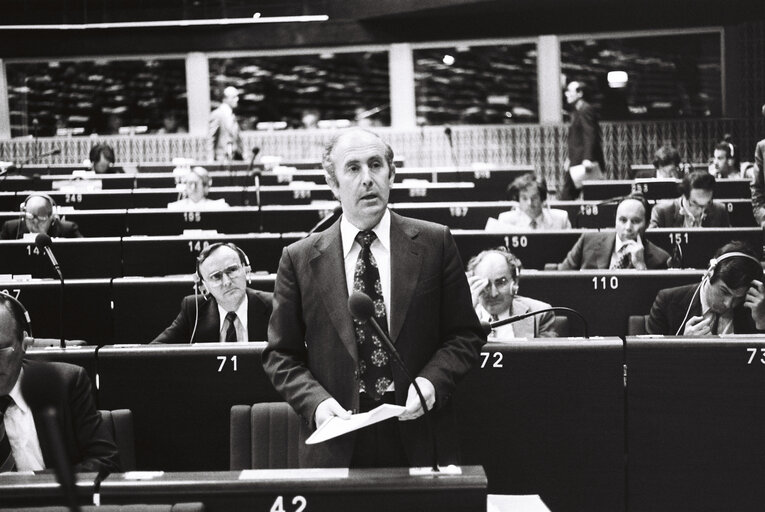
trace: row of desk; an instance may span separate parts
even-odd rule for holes
[[[68,339],[81,339],[92,345],[123,343],[148,343],[170,324],[179,312],[182,298],[193,293],[192,278],[188,275],[182,277],[93,279],[71,280],[65,284],[65,334]],[[521,274],[519,294],[548,302],[552,305],[569,307],[581,312],[588,321],[590,335],[626,335],[629,315],[647,315],[658,291],[665,288],[699,282],[704,272],[695,270],[661,271],[528,271]],[[59,285],[57,280],[30,280],[26,281],[0,281],[0,291],[11,293],[24,303],[32,318],[35,336],[45,338],[59,338]],[[253,275],[249,286],[272,292],[275,275]],[[572,318],[569,322],[569,332],[576,335],[583,332],[578,320]]]
[[[253,206],[201,211],[180,211],[163,208],[140,209],[75,210],[61,214],[61,218],[78,223],[82,235],[90,237],[101,237],[135,235],[179,235],[188,230],[215,230],[220,233],[233,234],[265,232],[274,233],[306,232],[332,211],[337,203],[328,203],[284,206],[280,205],[265,205],[259,208]],[[440,223],[454,229],[484,229],[490,216],[496,219],[500,214],[513,208],[517,204],[507,201],[491,202],[410,202],[389,204],[392,210],[405,216]],[[569,202],[550,202],[550,207],[567,211],[573,227],[595,229],[614,228],[617,203],[604,204],[590,201],[573,201]],[[741,199],[724,201],[733,227],[756,227],[750,200]],[[0,212],[0,222],[21,218],[18,211]]]
[[[484,466],[489,492],[504,494],[539,494],[551,510],[631,510],[674,511],[760,510],[765,496],[761,483],[765,477],[765,442],[761,434],[765,419],[765,338],[734,337],[697,339],[628,337],[625,342],[618,338],[533,340],[486,344],[479,365],[459,384],[455,398],[464,464]],[[228,416],[231,405],[280,400],[261,369],[262,344],[200,344],[192,347],[106,347],[31,352],[30,357],[71,361],[98,375],[97,403],[102,409],[129,408],[134,412],[138,468],[174,471],[226,470],[228,466]]]
[[[208,245],[218,242],[234,243],[248,255],[253,271],[276,272],[283,247],[303,238],[305,233],[267,233],[242,235],[202,234],[183,236],[144,236],[62,239],[56,239],[53,249],[66,278],[82,279],[87,278],[142,276],[161,276],[193,272],[198,253]],[[577,240],[587,230],[537,231],[522,233],[490,233],[480,230],[454,230],[453,234],[462,259],[464,263],[484,249],[503,246],[519,257],[526,269],[544,269],[546,264],[562,262]],[[763,228],[712,228],[662,229],[647,230],[645,238],[674,255],[673,268],[705,268],[717,249],[731,240],[742,240],[759,250],[763,244]],[[29,240],[0,241],[0,273],[39,278],[54,277],[53,269],[47,257]]]
[[[582,197],[586,200],[604,200],[618,196],[622,196],[634,193],[640,193],[650,200],[674,198],[680,195],[678,188],[681,180],[673,179],[639,179],[635,180],[585,180],[582,185]],[[751,198],[750,181],[746,179],[718,179],[715,184],[714,197],[718,199]]]

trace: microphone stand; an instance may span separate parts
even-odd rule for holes
[[[4,182],[8,175],[12,172],[17,172],[23,169],[25,165],[46,157],[51,156],[57,155],[61,153],[61,149],[59,148],[53,150],[33,156],[24,160],[17,164],[11,165],[0,171],[0,176],[3,176],[2,180],[0,180],[0,183]]]
[[[555,311],[570,313],[575,315],[581,319],[583,326],[584,334],[584,338],[589,338],[587,321],[581,313],[571,308],[565,307],[550,307],[510,317],[505,319],[490,323],[489,325],[492,329],[519,321],[532,316],[546,312]]]

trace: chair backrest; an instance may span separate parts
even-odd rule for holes
[[[646,315],[630,315],[628,319],[628,327],[627,332],[628,336],[633,336],[649,334],[646,327],[646,323],[648,316]]]
[[[554,321],[554,329],[558,337],[567,337],[570,335],[569,328],[569,321],[568,317],[560,315],[556,315]]]
[[[300,419],[289,404],[282,402],[273,402],[250,405],[236,405],[232,407],[230,418],[230,470],[255,469],[282,469],[299,467],[299,459],[298,455],[299,443]]]
[[[131,471],[136,469],[134,429],[132,411],[124,409],[110,410],[99,410],[103,423],[103,427],[109,431],[112,435],[119,452],[120,464],[122,471]]]

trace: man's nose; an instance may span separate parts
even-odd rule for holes
[[[362,183],[366,184],[370,184],[372,183],[371,174],[369,167],[365,165],[364,164],[361,168],[360,174],[362,182]]]

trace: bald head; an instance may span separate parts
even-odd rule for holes
[[[239,90],[233,86],[229,86],[224,89],[223,96],[223,103],[227,104],[233,109],[238,105],[239,97]]]
[[[45,197],[37,195],[33,195],[26,200],[25,205],[25,221],[27,228],[30,233],[47,233],[53,221],[53,208],[51,202]]]

